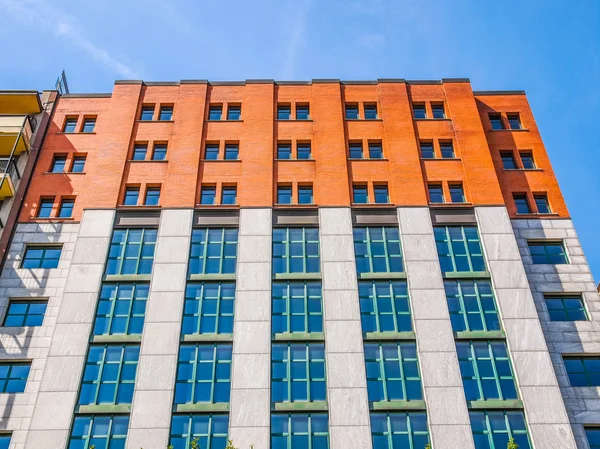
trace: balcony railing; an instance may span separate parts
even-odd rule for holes
[[[19,154],[24,151],[28,151],[30,147],[30,141],[36,126],[36,121],[34,117],[20,115],[16,116],[12,115],[0,115],[0,154],[5,156],[13,154]]]

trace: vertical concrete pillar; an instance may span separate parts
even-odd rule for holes
[[[410,300],[417,341],[417,347],[432,444],[435,449],[473,449],[474,445],[452,329],[446,300],[444,286],[437,253],[429,209],[424,207],[417,208],[398,208],[398,215],[404,260],[407,273]]]
[[[576,445],[542,329],[512,226],[505,207],[479,207],[475,209],[487,262],[491,275],[500,314],[523,403],[532,441],[536,448],[551,448],[555,447],[575,449]]]
[[[257,449],[270,447],[270,364],[271,342],[271,264],[272,222],[271,209],[253,208],[240,210],[234,322],[234,335],[229,422],[229,434],[236,447],[247,448],[253,443]]]
[[[66,447],[79,388],[95,311],[111,236],[115,210],[86,210],[83,215],[60,307],[49,353],[43,374],[38,397],[25,447],[31,449],[46,447],[61,449]]]
[[[193,216],[193,209],[168,209],[162,211],[160,220],[145,321],[143,332],[127,441],[127,449],[149,448],[162,448],[167,446],[170,428],[182,315],[185,294],[187,269]]]
[[[349,208],[319,208],[321,252],[321,261],[323,281],[324,323],[327,379],[327,392],[329,407],[329,426],[331,449],[359,448],[368,449],[372,447],[363,342],[360,315],[356,269],[354,256],[351,212]]]

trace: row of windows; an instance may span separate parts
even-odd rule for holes
[[[504,169],[508,169],[513,170],[515,169],[532,170],[537,168],[534,161],[532,151],[518,151],[519,157],[520,165],[518,166],[515,159],[513,151],[501,151],[500,153]]]
[[[159,115],[155,116],[155,110],[156,108],[154,104],[144,104],[141,110],[139,120],[144,121],[151,121],[155,120],[164,121],[168,121],[172,120],[173,110],[173,105],[161,105],[158,109],[158,114]]]
[[[166,160],[167,148],[167,143],[154,143],[153,146],[150,160],[157,161],[161,161]],[[146,160],[148,151],[148,143],[135,143],[131,159],[135,161]]]
[[[42,197],[39,204],[37,214],[37,218],[51,218],[53,215],[55,201],[55,197]],[[59,207],[57,211],[56,218],[63,218],[63,219],[72,217],[75,199],[71,198],[62,198]]]
[[[518,214],[529,214],[534,213],[534,210],[532,209],[526,193],[513,193],[513,199],[515,203]],[[533,196],[535,204],[535,211],[539,214],[551,214],[552,212],[546,193],[535,193]]]
[[[79,128],[77,126],[80,119],[76,116],[66,116],[63,127],[61,132],[68,133],[74,133],[78,132],[83,133],[93,133],[95,130],[96,116],[84,116],[81,124]]]
[[[53,158],[50,170],[51,173],[64,173],[67,163],[67,154],[56,154]],[[75,155],[72,159],[70,168],[67,172],[74,173],[83,173],[85,165],[86,159],[86,155]]]
[[[419,144],[420,148],[420,152],[421,158],[428,159],[433,159],[437,157],[433,141],[420,141]],[[446,159],[451,159],[457,157],[455,156],[454,147],[452,141],[439,141],[439,157]]]
[[[429,183],[428,188],[429,202],[436,204],[443,203],[447,203],[444,193],[443,185],[440,183]],[[466,201],[462,183],[450,183],[448,184],[450,195],[450,203],[465,203]]]

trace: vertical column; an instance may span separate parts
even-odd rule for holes
[[[372,448],[363,341],[362,336],[356,270],[354,257],[351,212],[350,208],[319,208],[319,215],[323,283],[324,323],[329,414],[330,449],[362,448],[367,449]]]
[[[431,434],[432,446],[436,449],[474,448],[473,440],[456,350],[435,243],[429,209],[424,207],[417,208],[398,208],[398,214],[404,259],[407,273],[410,299],[417,342],[418,357],[420,362],[425,400],[427,405],[428,420]]]
[[[576,445],[538,316],[521,257],[509,218],[505,207],[480,207],[475,209],[481,235],[507,340],[533,443],[535,447],[544,448],[556,447],[558,441],[561,448],[576,448]]]
[[[271,262],[272,224],[271,209],[252,208],[240,210],[238,242],[238,257],[234,322],[234,333],[229,424],[229,434],[236,447],[245,448],[253,444],[258,448],[270,448],[270,356],[271,334]]]
[[[143,447],[166,447],[168,443],[180,336],[180,331],[186,284],[186,279],[193,215],[193,210],[189,209],[162,210],[161,215],[148,302],[141,346],[127,442],[127,448],[136,449]]]
[[[44,371],[28,437],[24,446],[29,449],[48,447],[59,449],[66,447],[79,387],[98,296],[108,250],[114,217],[114,210],[86,210],[83,215],[66,283],[56,325]]]

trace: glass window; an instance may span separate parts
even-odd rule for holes
[[[309,105],[307,104],[297,104],[296,107],[296,119],[299,120],[306,120],[310,119],[309,110]]]
[[[159,161],[166,160],[167,146],[166,144],[155,144],[154,147],[152,158],[152,160],[157,160]]]
[[[141,335],[143,328],[145,316],[146,304],[148,298],[149,284],[143,283],[104,283],[102,287],[97,308],[93,331],[93,335]]]
[[[235,205],[237,200],[236,199],[237,190],[236,186],[223,186],[222,189],[221,205]]]
[[[24,392],[31,365],[28,363],[6,362],[8,363],[0,363],[0,393],[20,393]]]
[[[535,163],[534,162],[533,156],[531,152],[519,152],[520,156],[523,167],[523,169],[535,169],[536,167]]]
[[[239,146],[238,144],[226,144],[225,147],[225,160],[238,160]],[[217,151],[218,153],[218,149],[217,147]]]
[[[375,203],[378,204],[385,204],[389,203],[389,198],[388,189],[387,185],[375,185],[374,188],[374,193]]]
[[[61,173],[65,171],[66,160],[66,156],[59,155],[55,155],[53,159],[52,164],[50,171],[53,173]]]
[[[424,103],[413,103],[413,117],[416,119],[423,119],[427,118],[426,107]]]
[[[422,412],[371,412],[370,417],[372,436],[373,449],[425,449],[429,443],[429,439],[426,413]]]
[[[305,160],[307,159],[311,159],[311,144],[307,142],[305,143],[298,143],[297,146],[297,159]]]
[[[553,295],[544,297],[551,321],[587,321],[588,317],[581,295]]]
[[[409,303],[407,284],[406,281],[362,281],[358,283],[362,329],[363,333],[378,332],[407,332],[412,331],[411,313]]]
[[[365,104],[364,107],[364,111],[365,119],[376,119],[378,118],[377,109],[377,105],[375,104]]]
[[[570,384],[572,387],[593,386],[600,386],[600,358],[598,357],[582,356],[584,357],[563,357],[565,366],[569,379]]]
[[[547,195],[545,194],[534,194],[534,198],[536,205],[538,214],[548,214],[552,213],[548,200]]]
[[[62,199],[60,207],[58,217],[61,218],[71,218],[72,216],[75,199]]]
[[[47,301],[37,300],[11,300],[9,303],[7,312],[4,321],[3,326],[8,327],[37,326],[41,326],[43,321],[47,305]]]
[[[368,227],[356,227],[353,231],[357,271],[359,274],[364,273],[404,272],[400,242],[398,227],[382,227],[370,226]]]
[[[569,262],[562,242],[528,242],[528,245],[532,259],[534,264],[568,264]]]
[[[69,449],[89,449],[93,445],[97,449],[123,449],[125,445],[129,421],[129,415],[77,415],[74,420],[69,443]]]
[[[205,154],[205,159],[208,160],[216,160],[218,159],[219,151],[219,145],[217,144],[208,144],[206,145]]]
[[[272,345],[272,360],[271,368],[272,376],[271,399],[273,403],[286,402],[309,402],[326,400],[325,360],[324,343],[277,343]]]
[[[345,115],[346,119],[358,119],[359,117],[359,113],[358,104],[346,104],[345,107]]]
[[[199,228],[192,231],[192,236],[189,265],[189,274],[235,274],[237,257],[238,230],[230,228]]]
[[[201,189],[201,197],[200,204],[207,205],[213,205],[215,204],[216,192],[216,187],[214,186],[202,186]]]
[[[428,184],[429,198],[430,203],[443,203],[445,202],[444,197],[443,188],[441,184]]]
[[[313,190],[312,186],[299,186],[298,189],[298,203],[301,204],[313,204]]]
[[[63,132],[66,133],[72,133],[76,132],[76,127],[78,119],[76,118],[67,118],[64,125]]]
[[[230,399],[231,365],[232,355],[232,344],[182,344],[180,347],[174,400],[174,404],[219,403],[228,403]]]
[[[527,198],[526,194],[513,194],[513,198],[515,203],[516,209],[518,214],[530,214],[531,210]]]
[[[209,108],[209,120],[221,120],[222,114],[222,105],[211,105]]]
[[[159,116],[159,120],[168,121],[172,120],[173,110],[173,106],[161,106],[160,109]]]
[[[383,157],[382,146],[381,142],[369,142],[368,146],[369,148],[369,157],[372,159],[382,159]]]
[[[228,429],[228,414],[177,414],[173,415],[172,419],[170,439],[170,445],[175,449],[190,449],[192,441],[196,441],[200,449],[224,449],[227,443]]]
[[[363,152],[362,143],[358,142],[359,143],[350,143],[349,148],[350,159],[362,159],[363,157]]]
[[[146,196],[145,200],[144,205],[149,206],[157,206],[159,205],[160,197],[160,188],[158,187],[148,187],[146,190]]]
[[[39,268],[46,269],[57,268],[58,266],[62,248],[61,246],[28,246],[23,257],[21,268],[26,269],[34,269]]]
[[[524,415],[522,411],[502,411],[473,411],[469,413],[475,446],[475,449],[506,449],[508,445],[509,440],[513,438],[519,449],[531,449]]]
[[[292,187],[290,186],[278,186],[277,189],[277,203],[280,204],[291,204],[292,202]]]
[[[445,114],[444,105],[443,103],[432,103],[431,106],[432,108],[433,118],[438,119],[442,119],[446,118]]]
[[[72,167],[71,168],[71,172],[76,173],[81,173],[85,170],[84,169],[86,158],[86,156],[75,156],[73,159]]]
[[[78,403],[80,405],[123,404],[131,404],[133,396],[134,386],[139,356],[140,346],[136,345],[110,344],[112,345],[90,345],[84,372]]]
[[[320,282],[274,282],[272,286],[272,333],[304,333],[323,332],[323,318],[321,286]]]
[[[39,207],[37,213],[37,217],[40,218],[47,218],[51,217],[54,203],[54,197],[50,198],[42,198],[40,201]]]
[[[240,120],[241,118],[241,106],[237,105],[228,105],[227,121],[228,120]]]
[[[131,228],[121,228],[114,230],[110,248],[106,270],[106,275],[142,275],[151,274],[157,236],[157,229]]]
[[[320,273],[319,237],[319,232],[317,228],[292,227],[294,228],[277,228],[273,229],[273,273]]]
[[[498,400],[514,400],[518,398],[515,380],[506,345],[504,341],[458,341],[456,345],[463,384],[467,401]]]
[[[149,121],[153,120],[154,110],[155,106],[154,105],[150,105],[148,106],[143,106],[142,109],[141,113],[140,120],[145,121]]]
[[[271,415],[271,449],[309,448],[316,449],[329,449],[328,416],[326,413],[294,413],[286,414],[276,413]]]
[[[510,129],[522,129],[522,127],[520,119],[520,115],[518,113],[515,113],[511,114],[507,114],[507,118],[510,126]]]
[[[486,271],[486,267],[477,227],[473,226],[436,226],[434,229],[436,244],[442,272],[473,272]]]
[[[590,447],[590,449],[600,449],[600,428],[585,428],[585,431],[588,443]]]
[[[455,158],[455,155],[452,141],[441,141],[439,143],[440,145],[440,149],[442,158]]]
[[[512,151],[505,151],[507,152],[502,152],[500,153],[504,169],[516,169],[517,167],[515,161],[514,156]]]
[[[85,118],[84,120],[82,132],[86,133],[90,133],[94,132],[95,128],[96,120],[95,118]]]
[[[447,302],[453,329],[454,332],[471,331],[495,331],[500,330],[500,322],[491,284],[489,280],[480,280],[476,281],[470,280],[448,280],[444,282]]]
[[[291,117],[291,106],[289,105],[278,105],[277,112],[277,119],[280,120],[289,120]]]
[[[135,206],[138,204],[139,192],[139,187],[127,187],[125,193],[125,195],[123,205],[130,206]]]
[[[291,159],[291,144],[289,143],[278,143],[277,150],[277,159]]]
[[[420,146],[421,158],[435,158],[434,146],[432,141],[422,141],[421,143],[420,141]]]
[[[134,147],[133,155],[132,156],[132,160],[145,160],[146,158],[147,148],[147,144],[136,144]]]
[[[182,330],[182,335],[203,334],[233,334],[235,283],[231,282],[223,282],[203,283],[188,283],[186,290]]]
[[[462,184],[449,184],[450,195],[452,204],[453,203],[464,203],[465,201],[465,197],[463,188]]]
[[[492,130],[500,130],[504,129],[504,125],[502,119],[501,114],[489,114],[489,119],[491,124]]]
[[[415,342],[378,342],[364,344],[368,393],[369,402],[423,400],[421,382]]]
[[[0,434],[0,449],[9,449],[11,438],[11,434]]]
[[[354,186],[353,187],[353,203],[360,204],[367,204],[368,202],[368,197],[367,186],[365,185],[356,185]]]

